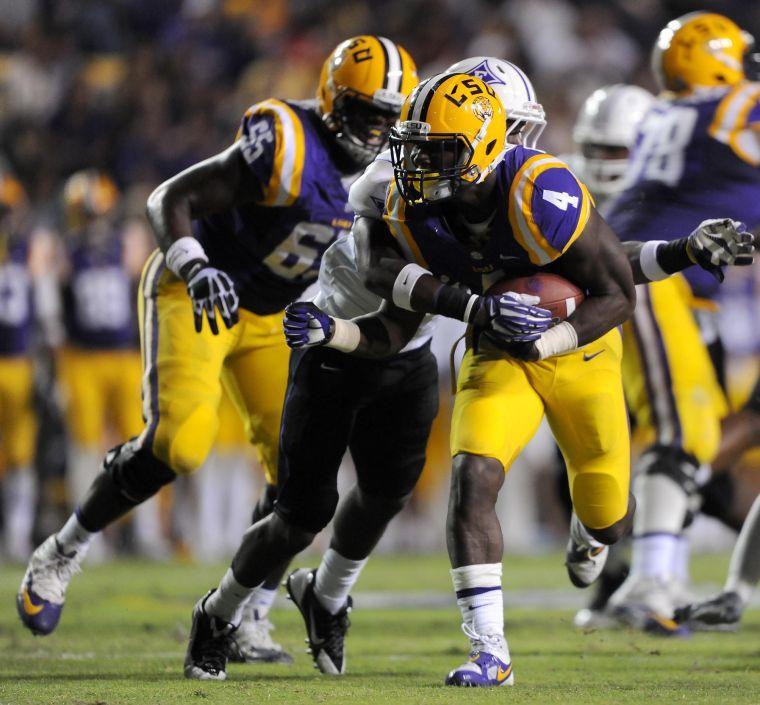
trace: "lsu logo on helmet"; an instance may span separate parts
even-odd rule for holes
[[[688,92],[695,88],[704,88],[734,85],[745,79],[744,66],[745,55],[754,44],[754,38],[728,18],[719,14],[699,11],[687,14],[670,22],[660,33],[652,52],[652,69],[662,89],[680,93]]]
[[[482,182],[502,161],[507,148],[506,137],[507,125],[504,108],[492,87],[477,77],[462,73],[452,74],[444,73],[432,77],[418,86],[404,103],[398,128],[391,130],[390,146],[396,184],[402,198],[409,204],[426,203],[452,197],[462,184],[474,184]]]

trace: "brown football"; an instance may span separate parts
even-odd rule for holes
[[[540,300],[540,306],[551,311],[553,317],[559,321],[565,320],[585,298],[584,293],[575,284],[557,274],[539,272],[529,276],[501,280],[489,288],[486,294],[498,294],[511,291],[517,293],[527,294],[538,296]]]

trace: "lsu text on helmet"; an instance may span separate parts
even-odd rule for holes
[[[506,133],[506,118],[503,106],[493,88],[479,78],[465,74],[444,74],[436,75],[420,84],[403,104],[399,126],[391,131],[390,144],[395,180],[401,196],[409,204],[426,203],[452,197],[463,184],[476,184],[482,182],[502,161],[507,150]]]
[[[317,92],[318,109],[326,125],[335,133],[339,143],[359,166],[366,166],[387,144],[389,130],[398,118],[404,99],[419,82],[414,61],[403,47],[382,36],[362,35],[347,40],[338,45],[323,65]]]
[[[745,54],[754,46],[754,38],[728,18],[720,14],[697,11],[687,14],[668,23],[660,33],[652,53],[652,70],[661,88],[678,93],[688,93],[694,89],[736,85],[745,78],[744,65]]]
[[[573,137],[579,152],[574,161],[580,173],[580,177],[594,194],[606,196],[616,193],[626,187],[625,176],[629,162],[629,152],[635,142],[639,124],[655,101],[655,97],[643,88],[633,85],[616,84],[598,88],[585,101],[577,117],[573,132]]]
[[[478,77],[493,88],[503,105],[508,123],[507,136],[514,135],[518,137],[520,142],[531,149],[536,148],[537,142],[547,123],[543,107],[537,100],[535,91],[531,82],[527,76],[521,69],[511,62],[493,57],[477,56],[465,59],[454,64],[447,69],[445,73],[465,73]]]

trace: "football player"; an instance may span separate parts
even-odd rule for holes
[[[270,512],[276,484],[278,438],[289,352],[281,332],[282,309],[316,278],[321,255],[337,236],[351,227],[347,190],[360,171],[385,147],[390,126],[397,120],[404,95],[417,83],[415,65],[406,51],[386,38],[366,35],[343,41],[324,63],[315,104],[269,99],[247,110],[235,143],[219,154],[192,167],[159,186],[148,199],[148,214],[160,248],[147,261],[140,284],[139,311],[144,370],[143,399],[144,429],[139,436],[116,447],[106,455],[101,472],[62,530],[45,541],[33,554],[16,600],[22,623],[37,634],[49,634],[58,623],[70,579],[78,570],[92,536],[181,474],[192,472],[203,462],[216,436],[218,407],[222,383],[245,421],[249,438],[258,448],[270,488],[258,506],[259,517]],[[263,588],[270,603],[285,566],[278,566]]]
[[[23,561],[31,546],[31,532],[35,509],[35,483],[32,465],[37,424],[33,407],[33,365],[31,357],[34,314],[34,276],[39,257],[35,250],[40,250],[31,234],[29,206],[23,186],[8,173],[0,175],[0,468],[2,472],[0,478],[4,523],[4,552],[13,559]]]
[[[262,580],[273,560],[285,560],[304,548],[334,515],[338,498],[336,480],[340,462],[348,446],[356,466],[358,481],[336,514],[332,542],[316,570],[298,569],[287,578],[288,592],[304,617],[311,654],[319,671],[334,675],[345,673],[344,639],[348,626],[349,594],[370,553],[394,515],[404,506],[423,468],[429,432],[437,407],[438,388],[436,363],[429,350],[431,331],[420,315],[391,307],[396,323],[388,328],[377,326],[372,349],[364,353],[375,360],[350,357],[340,352],[340,334],[332,335],[330,349],[318,347],[326,343],[323,329],[311,328],[313,311],[320,311],[321,322],[369,315],[381,308],[382,300],[364,287],[367,259],[350,236],[329,247],[323,259],[318,281],[319,290],[314,303],[294,303],[286,309],[285,329],[288,342],[294,349],[282,421],[280,466],[281,488],[274,515],[250,529],[220,586],[198,603],[184,670],[188,677],[207,679],[226,678],[226,652],[234,653],[245,596]],[[521,138],[533,140],[546,123],[528,78],[514,65],[492,58],[474,57],[452,67],[448,71],[467,70],[486,79],[513,108],[506,114],[525,123]],[[382,218],[387,185],[394,173],[388,152],[379,156],[350,190],[350,204],[358,217]],[[319,459],[314,459],[314,447],[320,447]]]
[[[632,565],[629,577],[609,602],[625,622],[666,634],[682,630],[673,620],[672,572],[684,527],[690,522],[698,503],[696,474],[700,464],[712,462],[719,447],[722,417],[729,411],[704,339],[714,328],[716,280],[696,267],[681,276],[639,288],[637,312],[625,326],[623,366],[627,397],[638,427],[650,433],[651,444],[638,461],[633,490],[640,504],[634,526]],[[611,204],[606,215],[612,228],[625,239],[655,242],[654,238],[669,240],[703,220],[710,212],[725,210],[754,229],[760,224],[760,202],[754,196],[760,184],[760,85],[744,80],[743,61],[752,39],[729,19],[714,13],[695,12],[673,21],[661,32],[653,51],[652,66],[663,93],[642,121],[630,163],[627,187]],[[702,333],[692,310],[701,309]]]
[[[506,120],[502,104],[480,79],[460,74],[441,74],[422,83],[404,104],[400,126],[390,137],[395,180],[389,187],[384,222],[359,216],[352,229],[358,250],[370,258],[367,286],[400,309],[450,316],[473,324],[476,330],[460,371],[452,432],[453,475],[448,530],[452,575],[472,652],[470,661],[448,674],[447,684],[493,686],[514,682],[504,631],[501,589],[501,533],[493,506],[506,469],[528,440],[546,411],[567,459],[575,507],[567,563],[571,579],[579,585],[592,582],[602,567],[608,545],[627,531],[634,508],[628,492],[628,429],[620,379],[620,340],[614,325],[632,310],[633,280],[646,281],[663,270],[677,271],[699,261],[708,268],[735,260],[735,250],[753,252],[747,235],[737,233],[729,221],[722,224],[722,235],[712,239],[706,226],[674,244],[645,247],[633,242],[626,253],[593,209],[585,189],[561,161],[518,144],[521,122]],[[568,320],[550,329],[549,312],[534,306],[538,299],[509,293],[500,296],[478,295],[506,275],[535,271],[543,266],[570,276],[590,293]],[[299,307],[311,339],[356,355],[368,355],[397,325],[390,305],[374,317],[339,321],[306,304]],[[714,242],[721,255],[711,262],[704,250]],[[577,348],[595,339],[595,348]]]

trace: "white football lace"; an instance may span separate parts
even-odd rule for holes
[[[478,647],[481,645],[486,647],[490,646],[502,651],[504,647],[503,638],[499,635],[479,635],[471,626],[466,623],[462,623],[461,627],[463,632],[470,640],[474,651],[479,649]]]

